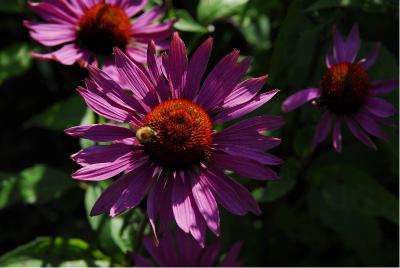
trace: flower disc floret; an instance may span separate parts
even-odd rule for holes
[[[368,94],[369,84],[369,80],[367,72],[358,64],[338,63],[340,64],[335,64],[327,70],[321,81],[321,87],[322,93],[321,100],[323,105],[336,114],[352,114],[358,111],[363,104]]]
[[[100,3],[87,10],[80,20],[77,29],[77,37],[78,41],[82,46],[99,55],[111,55],[113,47],[117,47],[124,50],[129,41],[131,34],[129,17],[122,8],[108,4]]]
[[[210,155],[212,139],[213,127],[212,122],[206,111],[196,104],[190,101],[182,99],[174,99],[165,101],[154,108],[145,118],[144,123],[145,127],[140,129],[149,128],[156,133],[151,141],[143,142],[146,151],[153,157],[155,161],[166,167],[176,168],[180,168],[192,165],[200,162],[204,160]]]

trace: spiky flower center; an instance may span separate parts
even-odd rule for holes
[[[322,96],[321,103],[334,113],[339,114],[351,114],[357,112],[363,104],[368,93],[369,87],[370,87],[368,75],[364,69],[358,64],[340,63],[334,65],[326,72],[321,81]]]
[[[199,106],[191,101],[180,99],[166,100],[154,108],[144,119],[144,126],[137,131],[136,136],[139,141],[144,145],[145,149],[153,159],[159,164],[168,168],[173,168],[177,169],[186,167],[198,163],[207,159],[210,154],[211,150],[213,127],[212,122],[208,114]]]
[[[81,18],[77,27],[77,37],[79,44],[96,54],[103,55],[111,55],[113,47],[117,47],[123,50],[126,48],[131,34],[129,18],[123,9],[117,6],[111,5],[112,4],[99,3],[87,10]]]

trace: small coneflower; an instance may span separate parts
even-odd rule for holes
[[[239,267],[243,265],[243,261],[239,259],[239,255],[242,244],[241,242],[235,243],[224,257],[221,262],[217,262],[220,257],[220,241],[216,240],[209,246],[202,248],[199,245],[193,238],[193,237],[177,229],[176,234],[166,233],[160,238],[159,245],[155,246],[151,238],[147,236],[143,239],[143,243],[148,253],[153,258],[154,262],[138,254],[130,253],[134,263],[138,267],[154,267],[155,264],[161,267],[210,267],[214,266],[221,267]]]
[[[156,56],[154,42],[149,43],[147,55],[147,69],[142,68],[129,59],[120,49],[115,49],[115,65],[123,83],[130,90],[130,94],[104,72],[93,67],[88,67],[92,78],[85,81],[86,85],[77,89],[90,108],[103,117],[118,122],[127,124],[131,127],[112,124],[99,124],[74,127],[66,130],[67,134],[100,142],[112,142],[112,145],[99,145],[84,149],[71,157],[83,167],[73,174],[74,179],[97,181],[107,179],[122,172],[126,173],[114,182],[101,196],[94,205],[91,215],[105,213],[114,216],[138,205],[148,192],[147,211],[153,231],[158,218],[161,227],[165,227],[173,218],[184,232],[190,233],[203,245],[207,225],[216,235],[220,234],[220,221],[217,202],[234,214],[243,215],[249,211],[259,215],[260,209],[248,191],[225,173],[224,169],[258,180],[278,179],[278,174],[266,165],[280,165],[282,160],[264,152],[280,143],[279,139],[263,135],[263,132],[277,129],[283,125],[283,120],[277,116],[259,116],[241,121],[219,132],[214,131],[215,124],[230,121],[251,112],[269,101],[279,90],[258,94],[267,80],[267,76],[241,81],[249,65],[248,58],[238,63],[239,52],[235,50],[221,60],[201,83],[212,48],[212,38],[202,44],[188,61],[185,45],[176,32],[173,36],[168,55]]]
[[[39,3],[29,2],[30,6],[45,22],[23,22],[29,30],[32,38],[43,45],[51,47],[59,47],[56,51],[44,54],[32,53],[33,57],[44,59],[51,59],[67,65],[77,62],[84,66],[91,64],[97,65],[100,60],[104,69],[111,67],[113,47],[117,47],[125,52],[134,60],[140,62],[146,62],[147,42],[154,40],[158,48],[165,48],[169,37],[172,32],[173,21],[162,23],[157,22],[163,15],[163,9],[158,6],[154,7],[147,11],[142,10],[148,1],[144,0],[44,0]]]
[[[356,61],[357,56],[360,45],[360,41],[358,25],[356,23],[352,28],[346,41],[339,32],[335,30],[334,35],[333,54],[326,55],[326,62],[327,70],[321,80],[319,88],[308,88],[300,91],[287,98],[282,105],[282,110],[286,112],[293,110],[310,101],[315,105],[322,108],[324,112],[317,126],[313,141],[314,148],[326,139],[332,128],[332,135],[333,145],[336,151],[340,152],[342,148],[342,137],[341,124],[345,123],[355,137],[368,146],[376,148],[374,143],[367,134],[384,139],[388,138],[378,124],[385,121],[385,119],[395,114],[396,110],[394,106],[386,101],[377,96],[387,94],[398,87],[398,81],[394,80],[370,81],[366,70],[377,60],[379,46],[377,44],[366,57]]]

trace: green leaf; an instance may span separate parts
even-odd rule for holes
[[[382,236],[377,220],[368,216],[355,212],[346,211],[334,208],[327,203],[323,195],[317,187],[313,187],[309,195],[309,205],[313,214],[317,216],[322,221],[324,225],[335,231],[343,242],[346,248],[355,250],[365,264],[368,264],[374,266],[379,266],[379,262],[382,258],[380,249]]]
[[[229,16],[240,13],[243,9],[243,7],[247,4],[248,0],[217,0],[219,1],[211,0],[200,0],[197,9],[197,17],[201,24],[207,25],[220,18]]]
[[[206,33],[208,32],[207,28],[195,21],[188,11],[181,9],[175,10],[175,12],[176,16],[180,19],[174,24],[174,27],[178,30],[187,32]]]
[[[9,47],[1,51],[0,52],[0,85],[6,80],[12,77],[18,76],[23,74],[31,67],[32,59],[29,53],[30,47],[26,44],[18,44]]]
[[[37,115],[26,123],[29,124],[38,125],[44,127],[54,130],[58,130],[62,131],[67,128],[81,124],[81,119],[85,114],[86,110],[86,106],[82,98],[78,95],[74,95],[66,100],[53,104],[52,106],[43,112]]]
[[[247,42],[253,47],[260,50],[265,50],[271,47],[271,43],[269,39],[271,27],[269,17],[263,14],[255,14],[257,15],[251,18],[249,16],[244,22],[240,29]]]
[[[94,124],[95,122],[96,115],[95,114],[88,106],[82,118],[81,119],[80,125],[85,125]],[[86,148],[95,145],[95,142],[90,140],[81,138],[80,141],[81,148]]]
[[[351,212],[355,212],[369,216],[381,216],[395,223],[398,223],[398,201],[396,197],[375,180],[363,171],[348,165],[331,165],[320,168],[311,173],[315,183],[319,190],[322,197],[326,203],[334,209]]]
[[[24,170],[20,173],[0,173],[0,209],[10,205],[20,203],[25,203],[32,204],[37,203],[41,204],[53,199],[58,198],[67,190],[74,186],[74,184],[69,174],[63,172],[54,168],[43,165],[37,165]]]
[[[293,159],[288,159],[282,167],[280,174],[280,179],[276,181],[269,181],[264,189],[257,189],[252,193],[257,202],[268,202],[273,201],[280,198],[286,194],[294,187],[296,183],[296,179],[298,171],[298,167],[296,161]]]
[[[0,12],[9,13],[21,13],[27,10],[27,1],[23,0],[1,0],[0,3]]]
[[[42,267],[50,266],[55,267],[91,267],[108,266],[110,263],[107,257],[101,252],[91,248],[89,244],[82,240],[78,239],[58,237],[54,238],[46,237],[41,237],[29,243],[21,246],[5,254],[0,257],[0,266],[5,267],[25,266]]]

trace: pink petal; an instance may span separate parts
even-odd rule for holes
[[[336,29],[334,29],[334,38],[333,52],[335,63],[347,62],[351,63],[346,59],[346,45],[344,40],[342,36],[338,30]]]
[[[129,128],[123,127],[107,123],[104,124],[83,125],[70,128],[65,130],[65,133],[74,137],[78,137],[92,140],[98,142],[104,142],[120,140],[136,136]]]
[[[294,94],[288,97],[283,103],[281,108],[283,112],[289,112],[297,108],[310,101],[320,97],[322,91],[318,88],[308,88],[297,92]]]
[[[371,84],[371,86],[370,93],[374,95],[387,94],[391,92],[395,89],[399,88],[399,81],[397,80],[384,80],[380,81],[373,81]]]
[[[350,130],[356,138],[366,145],[376,150],[377,149],[375,144],[373,142],[368,136],[357,124],[352,118],[347,117],[345,120]]]
[[[99,163],[110,162],[114,162],[118,158],[132,150],[134,150],[133,146],[122,144],[113,144],[111,145],[103,145],[93,146],[81,150],[77,153],[71,156],[73,160],[82,166],[84,166]]]
[[[365,109],[369,112],[378,117],[383,118],[389,117],[392,116],[397,113],[397,110],[393,105],[386,101],[382,99],[374,97],[368,97],[365,104]]]
[[[42,44],[46,46],[53,46],[60,45],[65,43],[70,42],[76,39],[76,32],[74,26],[69,24],[56,24],[48,23],[32,22],[24,21],[24,25],[31,30],[30,35],[33,39]]]
[[[353,63],[357,55],[358,51],[360,47],[360,39],[359,28],[357,23],[355,23],[352,28],[348,37],[347,36],[346,45],[346,51],[344,51],[345,57],[344,55],[345,61],[352,63]]]
[[[362,113],[358,113],[358,114],[354,116],[355,119],[358,123],[365,131],[371,135],[381,138],[381,139],[388,140],[388,137],[386,133],[382,130],[374,119]]]
[[[334,119],[334,115],[328,111],[325,111],[325,112],[320,119],[315,132],[312,144],[312,148],[314,148],[325,140],[328,135],[330,130],[331,130],[333,121]]]

